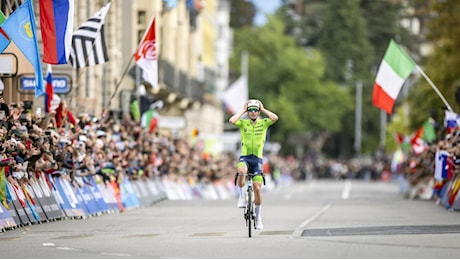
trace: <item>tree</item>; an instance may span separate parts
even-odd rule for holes
[[[252,26],[256,11],[254,4],[252,2],[245,0],[232,0],[231,2],[230,21],[230,27],[237,29],[237,28],[241,28],[247,26]]]
[[[369,42],[366,23],[359,5],[359,1],[351,0],[346,0],[342,1],[329,1],[324,15],[322,28],[319,35],[318,46],[325,57],[326,63],[326,70],[325,75],[326,79],[331,80],[349,88],[353,95],[356,91],[355,87],[358,81],[363,82],[363,93],[362,97],[363,105],[362,129],[371,130],[372,135],[367,135],[367,132],[363,132],[363,141],[373,144],[365,146],[369,152],[371,145],[375,148],[375,144],[378,139],[378,122],[377,110],[366,109],[373,106],[371,105],[372,81],[370,80],[371,70],[371,58],[373,53],[373,49]],[[344,119],[342,131],[329,142],[334,145],[331,148],[333,152],[338,152],[340,157],[348,157],[355,154],[352,148],[352,142],[355,130],[354,123],[354,110],[351,110]]]
[[[230,68],[234,71],[240,71],[240,53],[246,50],[249,54],[249,97],[261,99],[269,109],[279,114],[280,120],[274,125],[270,135],[271,140],[283,143],[283,153],[292,153],[297,145],[307,145],[312,142],[315,137],[324,138],[330,134],[340,131],[342,127],[341,123],[343,115],[351,109],[351,101],[348,91],[329,80],[324,80],[325,63],[320,52],[313,49],[306,50],[297,46],[293,38],[288,36],[284,35],[285,27],[279,18],[269,17],[267,24],[261,27],[246,27],[235,31],[234,42],[234,55],[230,61]],[[290,143],[288,136],[293,136]],[[318,145],[315,150],[319,149],[322,145]]]
[[[379,65],[388,46],[390,39],[394,39],[401,42],[404,42],[404,45],[412,49],[415,44],[415,40],[406,29],[401,26],[401,11],[403,6],[397,2],[390,1],[361,0],[360,8],[362,9],[363,16],[366,22],[368,31],[368,38],[374,50],[371,61],[372,66],[375,68]]]
[[[354,0],[346,0],[342,1],[329,1],[328,7],[324,15],[323,26],[319,36],[318,45],[325,57],[327,66],[325,76],[335,82],[347,84],[357,79],[362,79],[368,77],[370,72],[370,57],[373,50],[368,40],[368,33],[365,20],[359,7],[359,2]]]
[[[457,14],[460,10],[460,2],[453,0],[446,0],[444,1],[435,1],[431,7],[431,20],[427,23],[428,31],[427,37],[432,43],[432,53],[427,58],[425,62],[424,71],[437,87],[454,111],[458,113],[460,106],[455,97],[457,88],[460,84],[460,80],[458,70],[460,66],[460,54],[457,47],[460,46],[460,18]],[[420,79],[412,89],[408,97],[408,101],[411,106],[410,113],[411,123],[412,129],[416,129],[429,116],[433,116],[437,122],[442,123],[444,112],[445,105],[425,79]]]
[[[402,7],[397,1],[354,0],[350,1],[325,0],[299,0],[292,4],[285,4],[276,14],[287,22],[286,33],[296,39],[297,44],[315,48],[319,47],[326,56],[327,76],[339,84],[350,88],[350,93],[355,94],[356,79],[362,80],[364,88],[363,95],[363,107],[362,130],[363,139],[362,148],[363,152],[370,153],[379,147],[380,118],[380,111],[372,105],[372,94],[376,71],[382,59],[389,42],[392,38],[403,42],[412,49],[418,42],[401,25],[401,19],[404,15]],[[336,157],[338,152],[348,155],[353,155],[350,149],[353,138],[354,126],[353,122],[354,112],[350,111],[341,133],[331,138],[328,142],[329,153]],[[410,4],[414,1],[425,1],[423,0],[412,0]],[[362,65],[358,69],[356,65]],[[354,98],[350,101],[354,103]]]

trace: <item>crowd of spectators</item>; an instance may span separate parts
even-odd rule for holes
[[[458,184],[460,179],[460,127],[451,128],[439,127],[436,137],[433,141],[426,143],[425,149],[419,153],[409,152],[397,171],[406,182],[408,187],[403,192],[411,199],[436,199],[437,204],[441,203],[442,198],[447,191],[449,201],[445,201],[446,207],[450,207],[455,199],[459,188]]]
[[[205,151],[203,145],[198,145],[187,137],[177,138],[154,129],[144,128],[128,113],[120,119],[104,112],[98,117],[82,114],[75,116],[68,108],[66,103],[63,99],[57,109],[43,115],[38,114],[32,111],[32,102],[23,102],[6,104],[0,95],[0,135],[2,139],[0,146],[1,159],[0,166],[4,171],[7,181],[13,184],[27,183],[32,175],[38,176],[43,174],[60,175],[67,179],[74,185],[79,185],[77,176],[96,175],[100,181],[118,181],[122,175],[134,180],[145,178],[166,178],[170,181],[187,182],[191,185],[199,183],[206,184],[217,181],[232,182],[235,175],[237,160],[236,155],[232,153],[225,153],[215,156]],[[283,160],[277,157],[275,169],[282,169]]]
[[[27,181],[31,174],[42,172],[49,174],[60,174],[73,181],[75,176],[98,175],[105,181],[118,178],[122,173],[134,180],[139,178],[166,177],[172,180],[179,178],[184,179],[189,182],[211,182],[223,178],[233,178],[236,165],[236,158],[230,154],[223,154],[216,158],[211,154],[205,153],[202,148],[194,147],[184,138],[173,138],[167,135],[160,135],[158,131],[150,131],[141,127],[128,113],[121,120],[111,117],[110,113],[105,113],[99,118],[85,114],[74,116],[72,112],[68,110],[66,103],[62,101],[57,109],[43,116],[32,112],[32,104],[28,102],[6,104],[0,96],[0,135],[2,139],[0,146],[0,151],[2,158],[0,165],[6,169],[5,174],[8,181]]]

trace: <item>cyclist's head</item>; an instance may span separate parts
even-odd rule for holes
[[[247,109],[249,117],[252,121],[254,121],[258,118],[260,110],[260,104],[258,100],[256,100],[252,99],[248,101]]]
[[[260,111],[260,105],[259,101],[254,99],[251,99],[248,101],[247,110],[253,112],[258,112],[259,109]]]

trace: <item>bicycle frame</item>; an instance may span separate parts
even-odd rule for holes
[[[247,189],[246,190],[246,205],[243,212],[243,215],[246,222],[246,226],[248,227],[248,236],[252,238],[252,228],[256,229],[255,228],[255,216],[256,218],[255,209],[254,198],[253,181],[253,177],[257,175],[257,174],[252,173],[242,174],[237,173],[235,177],[235,185],[237,184],[237,180],[238,176],[245,176],[246,178]],[[265,179],[263,174],[262,173],[263,183],[265,186]]]

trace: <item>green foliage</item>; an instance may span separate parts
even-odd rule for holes
[[[240,28],[248,26],[252,26],[256,11],[255,7],[253,3],[245,0],[232,0],[231,4],[230,17],[230,27],[235,28]]]
[[[311,132],[338,132],[341,128],[341,118],[346,112],[350,111],[352,102],[347,89],[340,87],[331,81],[324,80],[325,63],[319,51],[311,49],[306,50],[297,46],[293,38],[284,35],[284,24],[278,19],[272,16],[264,27],[247,27],[235,32],[235,42],[234,55],[229,63],[233,71],[239,71],[241,53],[246,50],[249,54],[249,96],[263,101],[267,108],[275,112],[280,116],[280,120],[271,135],[272,141],[280,141],[288,149],[286,141],[289,135]]]
[[[399,3],[392,1],[361,0],[360,6],[362,10],[362,13],[367,25],[368,31],[368,38],[373,47],[374,51],[371,62],[375,66],[379,65],[388,46],[390,39],[394,39],[398,41],[403,42],[405,46],[412,48],[414,44],[414,39],[410,36],[408,31],[400,25],[400,19],[398,14],[402,7]]]
[[[343,157],[354,153],[351,146],[355,133],[355,114],[354,107],[356,100],[356,85],[359,80],[363,83],[362,102],[362,118],[361,125],[362,139],[361,150],[366,151],[371,151],[377,149],[379,138],[378,124],[379,124],[378,110],[373,107],[371,102],[373,83],[371,80],[371,62],[373,55],[373,49],[369,42],[367,25],[359,5],[360,1],[350,0],[342,1],[328,1],[324,14],[323,25],[319,36],[318,45],[325,57],[327,66],[325,75],[327,79],[349,87],[352,96],[351,103],[353,110],[348,111],[342,123],[344,127],[339,135],[335,135],[334,139],[347,139],[334,143],[341,147],[338,149]]]
[[[355,154],[351,151],[354,137],[355,107],[355,87],[358,80],[363,81],[362,146],[362,152],[370,154],[378,148],[380,140],[380,111],[372,105],[372,94],[377,68],[381,61],[389,42],[392,38],[410,48],[420,43],[412,39],[407,31],[401,27],[401,5],[389,0],[304,0],[298,5],[286,4],[275,13],[278,19],[272,18],[265,26],[256,28],[248,27],[235,31],[233,59],[230,66],[233,71],[240,71],[240,55],[243,50],[249,51],[249,92],[252,97],[259,97],[271,109],[280,114],[280,121],[272,132],[272,136],[285,141],[289,134],[302,134],[322,131],[333,135],[330,141],[333,145],[331,156],[349,156]],[[294,46],[308,46],[307,51]],[[416,1],[426,0],[410,0],[409,5]],[[427,119],[425,114],[420,120]],[[341,154],[336,154],[339,149]]]
[[[344,0],[342,1],[330,1],[326,10],[324,20],[324,25],[320,34],[318,45],[325,56],[327,66],[326,69],[326,77],[331,80],[341,83],[350,83],[350,78],[362,79],[370,74],[370,60],[373,51],[368,39],[366,23],[362,15],[358,0]]]
[[[408,113],[409,107],[407,104],[403,104],[403,105],[399,107],[394,112],[391,118],[391,124],[387,124],[386,134],[385,147],[387,152],[391,152],[395,151],[398,147],[398,145],[395,138],[396,134],[400,134],[403,136],[411,136],[412,134],[409,128]]]
[[[458,86],[460,86],[460,80],[458,70],[460,66],[460,54],[457,47],[460,46],[460,16],[457,15],[460,10],[460,1],[452,0],[446,0],[444,1],[435,1],[431,7],[430,11],[434,14],[428,24],[428,38],[432,43],[432,52],[423,66],[423,70],[436,86],[455,112],[459,113],[460,106],[455,97],[455,93]],[[442,124],[444,116],[445,104],[425,79],[420,76],[416,84],[412,88],[408,98],[411,105],[410,118],[413,118],[411,127],[414,131],[428,116],[432,116],[437,122]],[[422,64],[417,65],[422,66]]]

